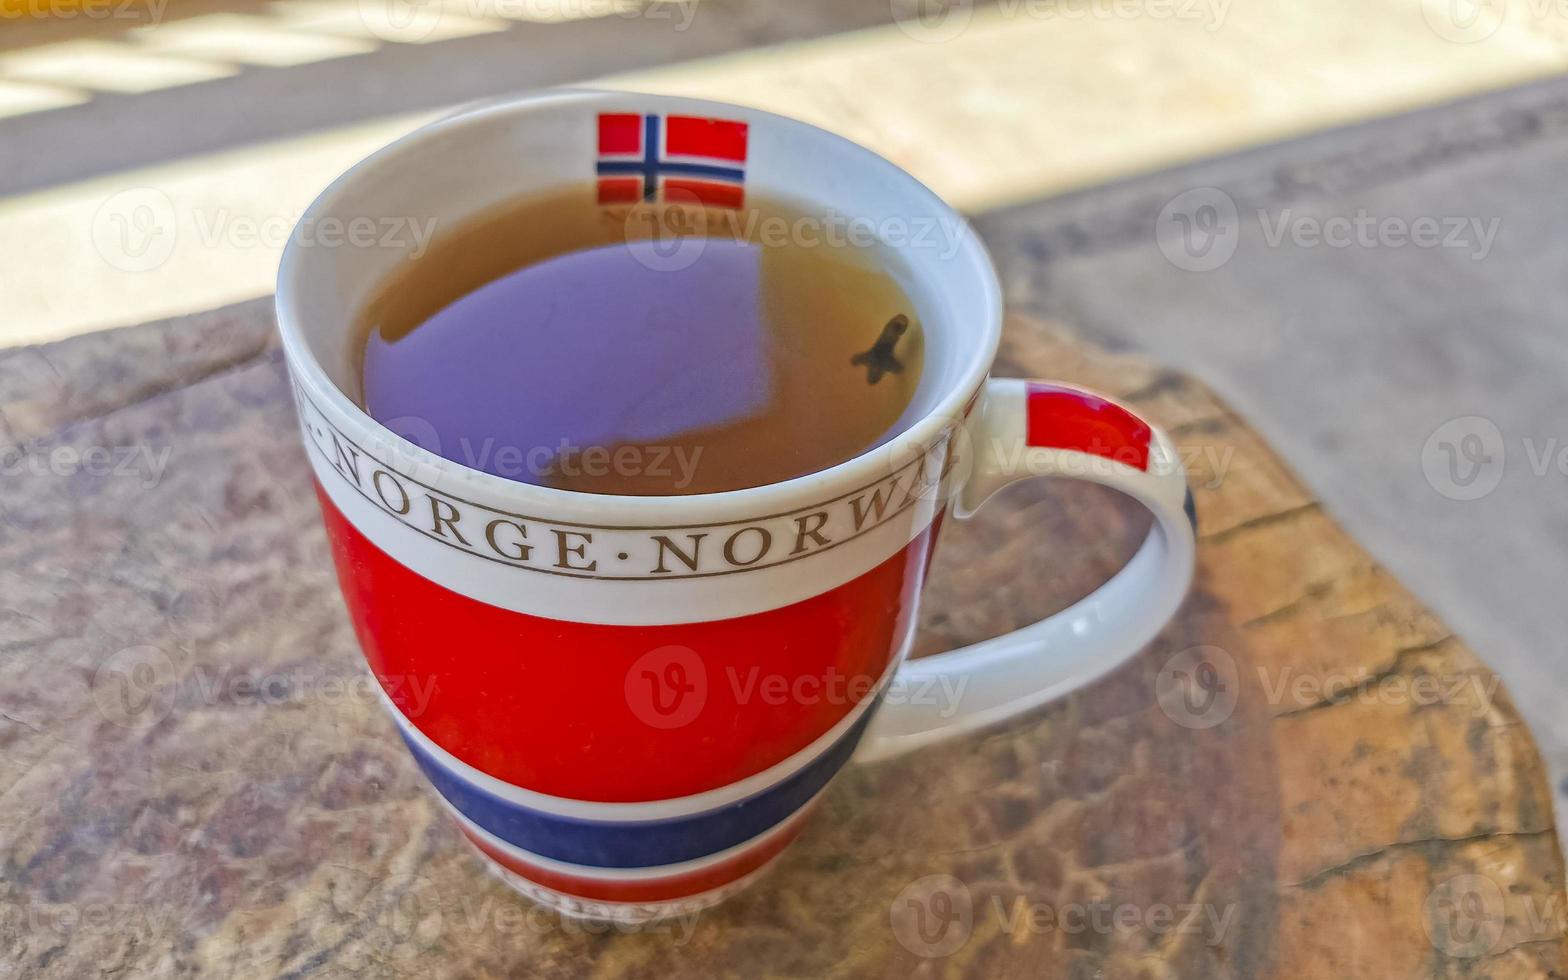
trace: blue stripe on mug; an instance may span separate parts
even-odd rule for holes
[[[805,805],[849,759],[875,710],[868,710],[842,737],[817,758],[786,779],[745,799],[713,810],[665,820],[616,822],[586,820],[545,813],[505,800],[452,772],[405,734],[403,739],[438,792],[465,816],[496,837],[533,854],[587,867],[620,868],[655,867],[697,859],[742,843],[770,829]]]

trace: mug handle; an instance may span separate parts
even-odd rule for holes
[[[975,467],[955,498],[954,516],[965,520],[1003,487],[1029,477],[1067,477],[1110,486],[1143,503],[1157,518],[1146,540],[1126,566],[1086,598],[1032,625],[956,650],[902,663],[889,690],[944,693],[946,697],[889,697],[878,707],[854,758],[860,762],[876,761],[1007,720],[1079,687],[1118,666],[1154,638],[1181,605],[1194,573],[1196,519],[1183,468],[1170,436],[1111,399],[1071,385],[1013,379],[988,380],[978,417],[969,423]]]

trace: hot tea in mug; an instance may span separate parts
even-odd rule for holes
[[[395,272],[362,311],[362,405],[378,421],[421,419],[441,456],[497,475],[567,490],[619,494],[696,494],[760,486],[830,467],[876,447],[898,431],[918,383],[924,358],[920,317],[895,277],[896,253],[834,233],[844,222],[752,195],[734,207],[709,206],[692,196],[627,204],[602,203],[589,183],[510,200],[450,231],[438,230],[428,251]]]

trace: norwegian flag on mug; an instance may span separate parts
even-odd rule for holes
[[[601,203],[623,203],[663,199],[674,190],[710,206],[738,208],[743,204],[748,127],[745,122],[688,116],[631,113],[602,113],[598,115],[598,198]]]

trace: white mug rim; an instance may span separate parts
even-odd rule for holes
[[[816,496],[832,486],[871,484],[889,471],[888,446],[934,446],[947,427],[962,419],[969,402],[989,373],[1000,342],[1002,296],[994,265],[979,238],[955,210],[910,173],[865,146],[809,123],[749,106],[664,94],[578,87],[560,88],[462,108],[417,128],[373,152],[336,177],[304,211],[281,257],[275,297],[278,330],[289,369],[318,397],[326,399],[339,418],[347,420],[436,476],[443,489],[461,487],[492,499],[509,499],[540,510],[612,509],[632,526],[644,522],[710,519],[716,510],[739,513],[780,506],[769,498]],[[457,128],[484,125],[572,102],[612,101],[617,98],[659,101],[679,110],[719,117],[736,109],[815,139],[840,143],[868,167],[901,184],[952,226],[965,229],[954,260],[970,263],[981,287],[976,310],[962,317],[976,332],[960,359],[961,369],[932,407],[883,443],[835,465],[782,481],[726,491],[662,496],[598,494],[525,483],[476,469],[427,450],[372,418],[334,382],[305,337],[294,283],[307,259],[299,234],[379,166],[415,150]]]

